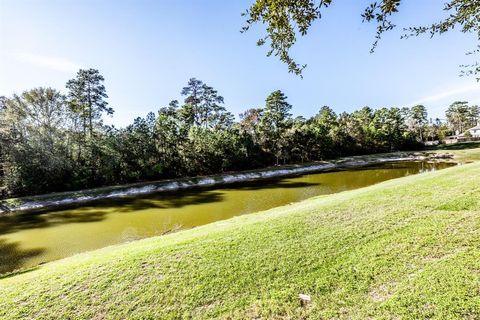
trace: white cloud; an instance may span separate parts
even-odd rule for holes
[[[438,89],[432,93],[408,104],[404,104],[403,107],[411,107],[420,104],[427,106],[429,117],[443,119],[445,116],[444,112],[451,103],[455,101],[467,101],[471,104],[475,104],[480,105],[480,83],[476,82],[474,78],[466,78],[464,85],[448,86]]]
[[[420,104],[427,103],[435,102],[445,100],[450,97],[458,97],[458,95],[480,90],[480,83],[475,83],[470,85],[466,85],[461,87],[450,88],[428,96],[426,96],[414,102],[404,105],[409,107],[411,106]]]
[[[15,59],[21,62],[27,63],[35,66],[47,68],[63,72],[75,72],[82,67],[78,64],[67,59],[59,57],[39,55],[28,53],[23,52],[21,53],[17,53],[12,55]]]

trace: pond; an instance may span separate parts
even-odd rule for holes
[[[175,230],[191,228],[216,221],[271,208],[302,200],[319,195],[329,194],[363,187],[391,179],[445,168],[454,165],[453,163],[437,163],[416,161],[387,163],[379,165],[346,170],[320,173],[291,177],[234,184],[212,188],[198,188],[168,193],[160,193],[137,197],[103,200],[67,207],[0,216],[0,275],[21,268],[27,268],[80,253],[116,244],[159,235]]]

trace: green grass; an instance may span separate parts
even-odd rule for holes
[[[480,142],[467,142],[463,143],[460,143],[448,145],[444,145],[437,148],[435,152],[443,153],[441,152],[451,153],[455,155],[458,160],[473,160],[477,161],[480,160],[480,152],[478,152],[480,146]]]
[[[364,319],[369,318],[392,319],[480,319],[480,162],[431,173],[392,180],[366,188],[325,196],[168,235],[111,247],[50,263],[33,270],[0,280],[0,319],[30,318],[35,319],[110,319],[229,318],[233,319],[260,318]],[[297,296],[302,293],[311,296],[312,302],[302,305]],[[480,150],[468,151],[478,156]]]

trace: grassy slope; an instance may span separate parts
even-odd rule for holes
[[[0,318],[112,318],[212,318],[219,317],[242,318],[359,318],[457,318],[480,319],[480,162],[432,173],[393,180],[366,188],[317,198],[256,214],[248,215],[169,235],[107,248],[45,265],[39,269],[0,280]],[[299,303],[298,293],[311,294],[312,302],[304,306]]]

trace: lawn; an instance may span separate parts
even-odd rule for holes
[[[434,149],[437,152],[442,152],[453,153],[460,160],[464,159],[473,160],[480,160],[480,152],[477,151],[480,146],[480,142],[467,142],[463,143],[460,143],[448,145],[443,145]]]
[[[444,319],[480,319],[480,163],[472,163],[435,172],[392,180],[365,188],[321,197],[172,234],[106,248],[44,265],[37,269],[0,279],[0,318],[114,319],[225,318],[237,319],[254,318],[314,318],[363,319],[367,318]],[[451,151],[478,157],[480,149]],[[309,295],[311,302],[301,303],[298,294]]]

